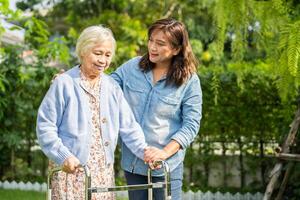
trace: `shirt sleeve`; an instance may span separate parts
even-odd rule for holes
[[[119,132],[122,140],[129,149],[138,157],[143,160],[144,158],[144,149],[146,148],[147,144],[145,140],[144,134],[141,127],[140,126],[136,121],[133,113],[123,94],[123,93],[120,88],[119,91],[119,103],[120,115],[119,113],[120,128]]]
[[[64,162],[65,159],[72,155],[72,154],[67,147],[65,147],[58,135],[58,128],[62,119],[65,104],[62,84],[60,78],[56,78],[46,94],[40,106],[38,111],[37,118],[36,132],[38,140],[42,150],[46,155],[49,158],[55,162],[60,165]]]
[[[120,86],[123,90],[124,83],[126,78],[129,78],[126,76],[130,76],[131,73],[130,72],[132,68],[137,66],[139,65],[140,57],[136,57],[129,60],[116,69],[115,71],[110,74],[110,75]]]
[[[125,75],[123,74],[125,74],[124,71],[124,66],[126,63],[124,64],[119,67],[113,72],[109,75],[121,86],[119,87],[123,88],[123,84]]]
[[[179,143],[183,149],[187,148],[194,139],[199,131],[201,118],[202,118],[202,92],[200,84],[200,80],[196,74],[191,78],[191,84],[188,85],[183,98],[182,103],[182,119],[183,121],[182,126],[171,138]]]

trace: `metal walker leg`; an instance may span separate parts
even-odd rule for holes
[[[164,192],[165,200],[171,200],[171,192],[170,175],[170,171],[169,167],[167,163],[163,161],[157,161],[157,164],[162,166],[164,169],[164,182],[160,182],[154,183],[152,181],[152,171],[149,167],[148,172],[148,184],[127,185],[123,186],[105,187],[91,187],[91,174],[89,168],[86,166],[80,166],[84,169],[85,177],[85,200],[91,200],[92,194],[93,193],[109,192],[116,191],[135,190],[148,189],[148,200],[152,200],[153,198],[153,189],[160,188],[164,188],[165,190]],[[51,181],[54,174],[62,170],[62,167],[56,167],[49,171],[48,177],[47,180],[47,200],[51,200],[52,190],[52,183]]]
[[[85,191],[84,189],[85,196],[85,200],[91,200],[92,193],[90,189],[91,187],[91,176],[89,168],[86,166],[79,166],[84,169],[85,179]],[[52,178],[54,174],[60,171],[62,171],[62,167],[56,167],[49,171],[49,173],[47,179],[47,200],[51,200],[52,190]]]

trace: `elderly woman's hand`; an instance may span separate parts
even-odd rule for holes
[[[80,162],[75,156],[71,156],[69,157],[64,161],[62,166],[62,170],[67,173],[73,173],[73,174],[80,168],[78,168],[80,164]]]

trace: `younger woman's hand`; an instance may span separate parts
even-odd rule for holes
[[[144,152],[144,161],[148,163],[152,163],[156,161],[161,161],[165,160],[169,157],[167,152],[165,150],[161,149],[151,146],[148,147],[147,146]]]
[[[59,76],[65,72],[65,70],[64,69],[60,69],[60,71],[58,73],[54,74],[51,80],[51,83]]]

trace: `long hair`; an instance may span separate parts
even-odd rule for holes
[[[187,81],[192,74],[196,71],[198,63],[193,53],[189,40],[188,33],[183,23],[180,22],[173,19],[168,18],[166,19],[161,19],[155,22],[149,27],[148,32],[148,39],[150,38],[152,33],[156,30],[161,30],[166,36],[168,40],[171,44],[172,48],[178,49],[179,48],[180,50],[178,54],[172,57],[170,69],[168,71],[166,78],[166,85],[174,85],[178,87]],[[149,51],[144,55],[143,55],[139,64],[140,69],[144,72],[151,71],[154,67],[156,65],[149,60]]]

